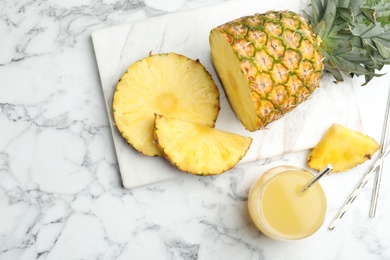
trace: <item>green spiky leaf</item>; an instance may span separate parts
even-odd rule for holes
[[[383,38],[377,37],[376,37],[372,39],[376,46],[381,56],[386,59],[389,58],[390,58],[390,41]]]
[[[375,9],[367,8],[360,8],[360,9],[366,18],[367,17],[374,25],[376,21],[376,13]]]
[[[310,22],[311,22],[312,26],[316,26],[318,22],[322,19],[322,15],[324,14],[324,7],[321,0],[314,0],[311,2],[312,12],[312,18]]]
[[[320,47],[325,59],[325,70],[329,71],[335,77],[336,81],[342,81],[343,75],[348,77],[355,76],[364,75],[367,84],[373,77],[382,76],[377,72],[385,65],[390,64],[390,0],[331,0],[327,1],[317,0],[311,0],[312,16],[308,16],[312,22],[315,33],[321,37],[322,43]]]
[[[345,21],[345,22],[349,23],[353,23],[354,19],[354,15],[352,11],[353,10],[351,10],[347,8],[342,7],[338,7],[337,10],[337,11],[340,15]]]

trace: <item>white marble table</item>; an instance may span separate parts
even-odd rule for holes
[[[39,1],[0,1],[0,260],[5,259],[390,259],[390,176],[390,158],[386,162],[380,193],[377,215],[373,220],[368,217],[373,179],[369,182],[335,230],[329,231],[327,226],[350,193],[373,161],[368,162],[348,172],[326,176],[321,181],[328,199],[328,212],[324,225],[315,235],[303,240],[292,242],[279,242],[268,239],[257,230],[249,218],[246,208],[248,190],[253,181],[268,168],[283,164],[305,166],[306,150],[240,165],[222,175],[213,177],[198,177],[183,174],[181,178],[132,189],[123,189],[90,34],[96,30],[151,17],[223,2],[222,0],[174,0],[117,1],[113,0],[87,1]],[[353,80],[364,132],[380,142],[385,106],[390,81],[388,75],[374,80],[369,86],[361,87],[362,79]]]

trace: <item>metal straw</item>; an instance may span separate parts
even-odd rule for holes
[[[333,166],[330,164],[328,164],[326,168],[321,172],[318,174],[311,180],[302,188],[301,192],[303,192],[307,190],[309,188],[317,181],[323,176],[328,173],[333,169]]]
[[[383,168],[383,160],[382,162],[378,168],[377,167],[374,183],[374,187],[372,195],[370,209],[369,216],[372,218],[376,217],[375,216],[377,206],[377,202],[378,198],[381,179]],[[381,153],[383,153],[387,144],[388,133],[389,129],[390,115],[389,111],[390,107],[390,86],[389,89],[388,97],[387,101],[386,112],[384,120],[384,123],[382,131],[381,144]]]
[[[375,162],[371,168],[370,171],[365,174],[355,189],[339,211],[333,220],[328,227],[328,229],[333,230],[336,225],[344,215],[346,212],[348,208],[356,198],[358,194],[363,188],[370,178],[372,174],[381,164],[387,155],[389,154],[390,150],[385,150]]]

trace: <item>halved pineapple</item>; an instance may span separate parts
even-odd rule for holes
[[[324,169],[328,164],[332,164],[333,168],[332,172],[340,172],[348,170],[362,163],[371,158],[374,153],[379,149],[379,144],[373,139],[368,136],[338,124],[333,124],[327,131],[319,142],[308,155],[308,163],[309,167],[318,171]]]
[[[270,123],[280,118],[287,113],[309,98],[319,84],[324,66],[321,52],[319,48],[320,40],[314,33],[311,27],[301,15],[290,11],[271,11],[261,14],[256,14],[239,18],[226,23],[211,30],[209,39],[211,56],[217,73],[221,81],[227,97],[232,108],[241,122],[247,130],[252,131],[265,128]]]
[[[173,53],[163,54],[151,55],[132,64],[117,84],[113,102],[113,112],[115,122],[119,130],[128,143],[132,145],[135,149],[144,154],[150,156],[154,156],[161,155],[161,152],[153,141],[154,137],[154,129],[153,122],[155,113],[161,114],[189,121],[198,124],[202,124],[213,127],[215,123],[219,110],[219,92],[217,87],[211,76],[204,68],[199,61],[192,60],[182,55]]]
[[[155,133],[156,141],[166,157],[170,162],[181,170],[187,172],[194,174],[203,175],[219,174],[232,168],[243,158],[250,146],[252,139],[250,138],[231,133],[220,131],[208,126],[196,124],[160,115],[155,115]]]

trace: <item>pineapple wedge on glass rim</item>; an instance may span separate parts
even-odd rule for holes
[[[182,55],[173,53],[151,55],[136,62],[131,65],[118,82],[114,95],[113,104],[113,113],[116,126],[126,141],[142,154],[150,156],[158,156],[162,154],[161,150],[157,146],[154,142],[154,114],[157,113],[166,115],[189,121],[194,123],[207,125],[213,128],[219,112],[220,105],[218,88],[211,76],[199,61],[196,61]]]
[[[374,76],[379,76],[376,71],[381,70],[385,64],[390,64],[390,1],[384,0],[372,1],[360,0],[352,1],[330,0],[311,0],[312,14],[305,17],[291,11],[273,11],[241,17],[221,25],[211,30],[209,39],[211,56],[216,70],[230,104],[236,115],[247,130],[252,131],[265,128],[268,124],[280,118],[287,113],[309,98],[318,87],[324,71],[330,72],[335,78],[337,82],[343,81],[343,76],[364,75],[366,85]]]
[[[357,131],[348,128],[339,124],[333,124],[326,132],[319,142],[311,151],[308,156],[308,166],[313,169],[320,171],[330,164],[334,167],[330,172],[343,172],[353,168],[359,164],[361,164],[370,159],[373,155],[380,147],[378,143],[372,138]]]
[[[222,173],[234,167],[246,154],[252,142],[252,138],[239,135],[215,129],[209,126],[196,124],[166,116],[156,114],[154,119],[155,129],[155,140],[169,162],[182,171],[197,175],[214,175]]]

